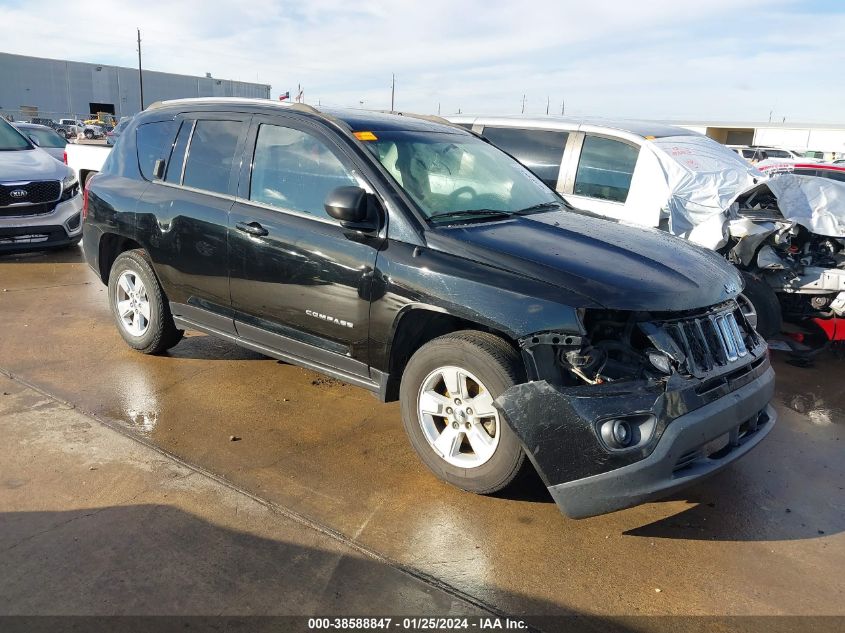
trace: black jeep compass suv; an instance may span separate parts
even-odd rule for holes
[[[372,390],[386,401],[399,399],[406,433],[420,457],[436,475],[466,490],[485,494],[504,488],[530,459],[564,513],[579,518],[631,506],[705,476],[745,454],[770,431],[776,418],[770,405],[774,379],[763,340],[747,324],[735,300],[743,282],[737,272],[716,254],[657,231],[630,227],[578,213],[514,159],[466,130],[420,117],[313,108],[259,100],[194,99],[157,103],[134,118],[85,192],[84,247],[87,260],[106,285],[117,328],[130,347],[156,354],[177,344],[185,328],[199,330]]]

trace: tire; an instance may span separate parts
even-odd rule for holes
[[[781,332],[782,326],[782,316],[780,303],[774,290],[760,276],[746,272],[742,272],[745,283],[745,288],[742,295],[750,304],[756,314],[756,330],[765,340]],[[742,296],[738,299],[744,312],[748,315],[747,306],[743,306]]]
[[[84,135],[86,139],[90,140],[94,138],[94,132],[91,130],[84,130]]]
[[[122,253],[116,259],[111,268],[108,285],[109,305],[119,332],[129,346],[145,354],[158,354],[176,345],[182,339],[183,331],[176,328],[164,293],[144,251],[136,249]],[[138,291],[134,297],[130,297],[122,280],[125,274],[131,283],[129,287]],[[124,308],[131,308],[133,300],[136,308],[128,317],[120,315]],[[138,285],[139,280],[143,287],[142,291]],[[147,307],[143,308],[145,302]]]
[[[472,417],[472,413],[486,413],[490,408],[486,405],[510,387],[524,380],[520,355],[504,340],[491,334],[473,331],[461,331],[435,338],[415,352],[406,366],[400,387],[400,401],[403,424],[412,446],[426,466],[439,478],[464,490],[480,494],[489,494],[505,488],[519,473],[526,463],[525,454],[516,436],[501,416],[481,418]],[[456,368],[469,375],[463,384],[469,392],[457,406],[454,396],[436,376],[437,372],[446,373]],[[426,414],[420,411],[421,402],[434,402],[442,416]],[[438,452],[433,442],[434,437],[447,442],[448,451]],[[490,456],[484,455],[489,449],[488,439],[495,445]],[[483,452],[474,450],[479,441],[483,447]],[[478,403],[479,412],[471,409],[472,403]],[[448,404],[452,414],[446,416]],[[447,431],[455,440],[446,438]]]

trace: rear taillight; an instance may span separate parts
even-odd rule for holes
[[[87,218],[88,214],[89,194],[89,189],[92,178],[90,176],[86,181],[83,189],[82,212],[82,217],[83,221]]]

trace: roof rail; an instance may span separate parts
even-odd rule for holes
[[[279,102],[269,99],[230,97],[196,97],[168,100],[160,100],[149,105],[146,110],[153,110],[172,105],[178,105],[226,103],[240,103],[261,105],[289,109],[316,116],[330,122],[346,132],[351,134],[351,128],[347,123],[328,113],[323,112],[313,106],[303,103],[293,103]]]
[[[389,113],[412,118],[418,119],[450,126],[454,127],[455,125],[443,117],[436,115],[430,115],[407,112],[394,111]]]

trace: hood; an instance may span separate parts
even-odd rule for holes
[[[0,151],[0,181],[9,182],[37,180],[62,180],[72,172],[64,163],[59,161],[40,148],[30,150],[10,151]]]
[[[46,147],[39,148],[59,162],[63,163],[63,157],[65,152],[64,148]]]
[[[567,211],[513,217],[506,220],[437,228],[429,232],[429,246],[495,267],[544,281],[585,298],[585,303],[594,302],[609,309],[663,311],[681,311],[710,306],[734,297],[742,287],[742,279],[737,270],[717,254],[655,229],[644,229]]]

